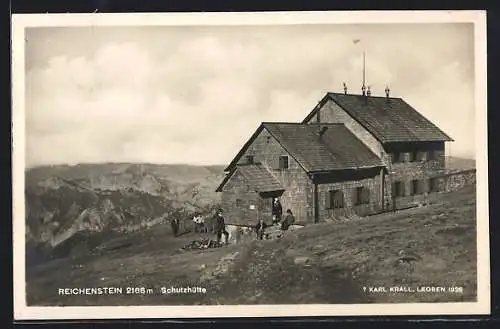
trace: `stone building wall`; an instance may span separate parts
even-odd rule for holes
[[[357,215],[362,216],[381,211],[381,202],[380,198],[381,194],[380,185],[381,181],[379,175],[374,175],[376,176],[340,182],[321,184],[318,185],[319,211],[320,220],[337,218],[341,216],[349,217],[352,212]],[[330,191],[334,191],[336,190],[342,192],[344,201],[344,207],[342,208],[333,209],[330,200]],[[369,193],[369,203],[357,205],[356,189],[359,187],[364,187],[368,189]]]
[[[306,173],[296,160],[290,156],[277,140],[264,128],[239,160],[239,164],[246,163],[248,155],[254,156],[253,161],[263,164],[280,182],[286,191],[283,194],[280,198],[284,212],[290,208],[299,222],[307,222],[312,221],[313,214],[312,211],[312,184]],[[288,156],[289,169],[279,169],[279,156]],[[264,200],[266,208],[270,209],[272,202],[271,197],[267,200]]]
[[[267,216],[262,209],[263,206],[261,198],[256,192],[252,190],[245,180],[245,178],[237,170],[222,189],[221,206],[224,212],[224,216],[226,223],[256,223],[259,216]],[[254,206],[252,210],[250,206]]]
[[[444,172],[445,164],[445,146],[444,142],[428,142],[424,143],[420,142],[410,143],[382,144],[378,139],[355,120],[344,110],[333,101],[329,100],[324,103],[315,116],[310,119],[308,123],[315,123],[319,121],[327,123],[342,123],[359,139],[372,150],[373,153],[380,157],[387,168],[387,173],[384,178],[384,209],[388,210],[394,207],[399,208],[403,208],[420,201],[425,198],[425,193],[421,193],[417,195],[411,195],[412,180],[419,180],[424,191],[429,191],[429,178],[440,175]],[[415,150],[426,151],[433,151],[436,160],[428,160],[426,153],[421,153],[425,157],[418,161],[410,162],[411,152]],[[394,182],[402,182],[405,190],[404,197],[399,197],[394,200],[392,195]],[[372,187],[374,194],[379,194],[378,200],[381,206],[380,193],[380,182],[375,179],[371,186],[378,185],[378,189]],[[392,152],[399,152],[403,161],[395,163],[392,162]],[[369,208],[373,211],[378,208],[374,205],[364,208]],[[361,213],[366,213],[369,209],[357,209]],[[333,213],[341,211],[338,210]]]
[[[444,191],[449,192],[459,190],[464,187],[468,185],[475,184],[476,182],[476,169],[470,169],[468,170],[458,171],[449,173],[445,175],[443,175],[442,180],[443,180],[442,184]]]
[[[342,123],[360,140],[377,156],[382,157],[385,153],[382,144],[368,131],[332,100],[328,100],[318,111],[308,123],[317,123],[318,117],[319,116],[320,121],[324,123]]]

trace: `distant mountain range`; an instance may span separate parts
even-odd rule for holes
[[[476,163],[475,159],[471,159],[456,157],[447,156],[445,159],[447,169],[457,170],[461,169],[463,170],[468,169],[472,169],[476,168]]]
[[[50,250],[61,248],[75,241],[85,241],[82,236],[94,236],[104,232],[121,233],[147,228],[171,218],[187,219],[196,211],[208,214],[220,203],[220,196],[214,191],[224,177],[223,166],[166,165],[117,163],[99,164],[60,165],[31,168],[25,171],[26,221],[27,234],[26,238],[28,245],[36,249],[43,248]],[[447,157],[446,166],[450,169],[466,169],[475,168],[475,160],[452,157]]]
[[[38,167],[26,170],[25,179],[27,243],[31,246],[53,249],[65,245],[78,236],[106,232],[128,232],[151,226],[174,217],[185,219],[196,211],[209,213],[219,202],[219,195],[214,191],[224,175],[222,166],[161,165],[145,164],[113,163],[109,164],[82,164],[73,166],[65,165]]]

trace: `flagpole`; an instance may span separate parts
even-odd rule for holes
[[[365,66],[366,68],[365,63],[366,65],[365,61],[366,63],[365,58],[365,53],[363,50],[363,88],[365,87],[365,83],[366,71]]]
[[[361,48],[363,49],[363,63],[362,82],[362,91],[363,95],[365,95],[366,87],[366,55],[365,51],[362,46]],[[357,46],[358,46],[361,40],[360,39],[356,39],[352,42]]]

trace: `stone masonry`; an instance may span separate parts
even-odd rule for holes
[[[289,169],[279,169],[278,159],[280,155],[289,155],[275,138],[270,135],[268,131],[264,129],[261,132],[239,160],[239,164],[243,164],[247,161],[247,156],[254,156],[253,161],[257,163],[262,163],[281,183],[286,190],[280,198],[281,203],[283,207],[283,213],[287,209],[291,209],[298,222],[307,222],[311,221],[313,216],[312,207],[312,184],[309,178],[298,162],[289,156]],[[253,194],[247,190],[244,191],[237,187],[243,183],[234,181],[232,177],[223,189],[223,203],[225,208],[234,207],[236,198],[244,199],[249,197],[253,200],[259,196],[254,192],[252,198],[248,193]],[[262,210],[261,215],[269,219],[271,218],[271,208],[272,198],[267,199],[261,199],[260,206]],[[248,206],[243,215],[247,218],[256,218],[250,216],[247,212]]]
[[[445,166],[444,159],[444,143],[401,143],[396,147],[389,145],[384,145],[378,140],[367,130],[332,100],[328,100],[321,107],[317,113],[308,123],[316,123],[319,121],[327,123],[342,123],[359,139],[366,145],[378,156],[382,159],[387,168],[387,173],[384,179],[384,206],[387,211],[396,206],[396,208],[404,208],[424,198],[426,193],[430,193],[429,179],[443,174]],[[410,162],[410,153],[416,148],[427,151],[433,151],[435,155],[435,160],[430,161],[425,158],[421,161],[414,162]],[[404,196],[393,199],[392,191],[394,182],[402,182],[404,187]],[[421,181],[423,192],[417,195],[411,195],[412,181],[417,180]],[[392,163],[392,158],[391,151],[396,150],[399,152],[403,161],[396,163]],[[381,185],[375,181],[371,186]],[[377,191],[376,187],[371,190]],[[373,205],[371,208],[376,209]]]
[[[417,141],[411,142],[383,143],[333,101],[330,99],[317,105],[321,107],[308,123],[342,123],[377,156],[382,159],[385,170],[370,174],[352,176],[357,178],[333,183],[317,182],[317,202],[320,221],[330,218],[345,216],[352,212],[360,216],[391,210],[395,207],[401,209],[425,201],[429,193],[454,190],[475,181],[475,171],[449,174],[445,169],[445,142],[425,142]],[[237,164],[260,163],[279,181],[285,191],[280,197],[284,212],[290,208],[295,215],[297,223],[310,223],[314,221],[314,185],[312,179],[301,166],[264,127],[239,159]],[[264,198],[255,192],[237,168],[222,189],[222,203],[228,223],[232,225],[255,225],[260,217],[270,223],[272,199],[270,196]],[[369,202],[359,206],[354,203],[354,193],[361,185],[369,190]],[[331,209],[330,191],[343,191],[344,209]],[[288,169],[279,169],[279,156],[288,156]],[[418,157],[412,161],[410,156],[418,151]],[[396,187],[400,195],[393,195]],[[398,153],[398,161],[392,161]],[[357,172],[361,173],[365,169],[359,168]],[[428,158],[429,154],[433,155],[432,159]]]

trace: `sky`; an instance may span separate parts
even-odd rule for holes
[[[327,92],[343,92],[341,83],[346,82],[349,93],[360,93],[362,78],[362,51],[366,52],[366,80],[374,95],[384,95],[385,86],[389,85],[392,97],[401,97],[452,137],[456,141],[447,144],[447,155],[474,158],[474,51],[473,24],[337,25],[237,26],[81,27],[47,27],[27,28],[25,36],[26,98],[26,166],[31,167],[41,165],[112,162],[179,163],[203,165],[228,164],[262,121],[301,121]]]

